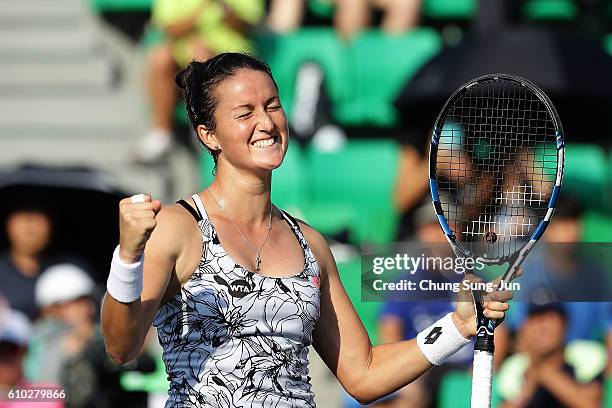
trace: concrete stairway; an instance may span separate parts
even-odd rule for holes
[[[147,191],[163,199],[171,199],[177,195],[172,167],[167,165],[144,168],[130,163],[129,148],[146,132],[146,101],[143,97],[142,84],[142,54],[130,43],[113,30],[104,26],[89,7],[86,0],[0,0],[0,168],[4,170],[23,163],[90,166],[110,173],[117,185],[129,192],[136,191]]]

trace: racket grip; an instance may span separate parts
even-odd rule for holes
[[[493,363],[493,353],[485,351],[475,350],[473,366],[472,391],[471,396],[471,408],[491,408],[492,383]]]

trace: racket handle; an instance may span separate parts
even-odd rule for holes
[[[472,388],[471,399],[471,408],[491,408],[492,383],[493,363],[493,353],[486,351],[475,350],[473,366]]]

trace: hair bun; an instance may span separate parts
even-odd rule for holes
[[[190,63],[190,65],[183,69],[176,75],[175,80],[175,85],[182,90],[186,90],[187,86],[188,77],[190,73],[191,65]]]

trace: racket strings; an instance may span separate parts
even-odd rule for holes
[[[436,160],[437,179],[441,205],[447,219],[454,230],[458,241],[469,246],[472,252],[494,258],[511,254],[520,249],[532,234],[547,210],[547,204],[552,193],[557,167],[557,156],[555,126],[546,105],[529,89],[513,82],[499,81],[473,86],[449,109],[441,130]]]

